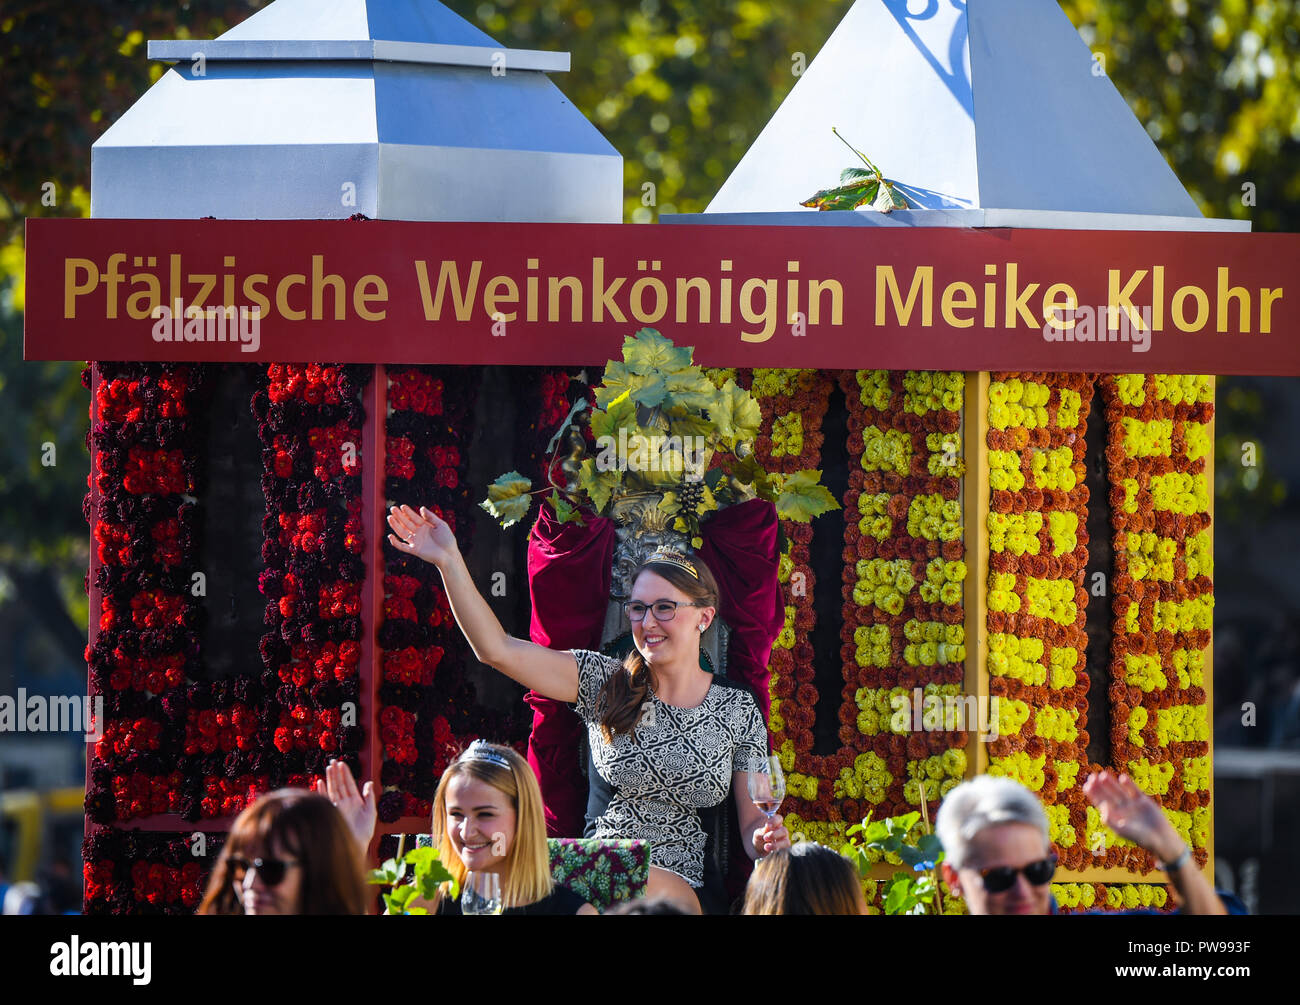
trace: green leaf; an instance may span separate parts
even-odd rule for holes
[[[908,209],[909,205],[901,193],[897,192],[889,182],[882,185],[872,202],[873,207],[881,212],[888,213],[896,209]]]
[[[401,915],[406,914],[406,906],[416,895],[416,889],[411,886],[399,886],[384,898],[390,914]]]
[[[565,498],[559,494],[558,490],[553,490],[548,500],[556,514],[558,520],[561,524],[572,522],[582,526],[584,522],[578,509]]]
[[[675,492],[670,491],[664,493],[662,498],[658,504],[658,508],[670,515],[675,515],[681,512],[681,505]]]
[[[597,408],[606,408],[615,400],[623,394],[631,391],[634,383],[639,383],[638,379],[629,372],[625,363],[617,361],[610,361],[605,368],[603,383],[595,389],[595,397]]]
[[[523,518],[527,513],[531,504],[532,481],[514,470],[498,477],[488,488],[488,498],[480,503],[481,507],[495,518],[499,519],[503,528],[508,528]]]
[[[920,820],[920,815],[919,811],[914,811],[907,814],[889,818],[886,822],[890,825],[891,831],[897,832],[904,835],[910,832]]]
[[[853,182],[858,182],[870,179],[875,179],[876,176],[874,172],[864,167],[850,167],[841,172],[840,179],[841,185],[847,185]]]
[[[864,824],[854,824],[846,829],[846,835],[852,835],[860,833],[864,830]]]
[[[929,856],[914,847],[904,844],[900,844],[896,851],[900,858],[910,867],[915,868],[918,864],[930,862]]]
[[[692,369],[670,374],[665,378],[668,393],[663,403],[665,408],[680,408],[696,412],[707,410],[718,394],[717,388],[701,371]]]
[[[689,347],[677,347],[671,340],[653,329],[643,328],[632,336],[626,337],[623,348],[623,357],[629,373],[648,376],[656,371],[672,372],[682,370],[692,365],[693,350]]]
[[[880,183],[873,178],[869,180],[863,180],[819,191],[808,199],[799,204],[820,211],[843,210],[851,210],[861,205],[870,203],[876,198]]]
[[[601,513],[607,508],[612,491],[619,481],[619,473],[615,471],[597,471],[594,460],[589,457],[583,460],[579,470],[579,484],[589,497],[596,512]]]
[[[665,408],[669,434],[684,438],[699,436],[708,441],[713,439],[716,433],[715,425],[708,419],[690,412],[679,405]]]
[[[721,483],[724,477],[724,472],[719,468],[713,468],[706,471],[703,476],[703,480],[705,485],[710,492],[717,493],[719,484]]]
[[[631,399],[638,405],[653,409],[663,403],[668,393],[667,384],[662,376],[656,374],[636,379],[630,388]]]
[[[628,391],[624,391],[603,409],[593,411],[590,420],[590,424],[593,435],[598,439],[607,436],[617,440],[620,428],[634,428],[636,424],[636,408]]]
[[[890,886],[885,905],[886,914],[894,915],[904,913],[907,909],[915,904],[915,900],[910,895],[910,881],[905,880],[896,881]]]
[[[743,484],[756,484],[768,476],[754,453],[750,452],[745,458],[728,457],[726,463],[729,474]]]
[[[749,392],[739,387],[730,377],[720,390],[709,411],[709,416],[717,428],[722,439],[730,445],[740,441],[748,441],[756,438],[762,421],[761,409],[758,403]]]
[[[826,487],[820,484],[821,470],[795,472],[785,476],[781,481],[780,494],[775,502],[779,517],[805,523],[822,514],[841,507]]]

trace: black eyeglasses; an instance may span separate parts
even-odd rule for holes
[[[707,606],[701,602],[678,602],[664,599],[657,601],[650,605],[636,601],[628,601],[623,604],[623,608],[630,622],[639,623],[644,620],[647,610],[652,612],[657,622],[666,622],[674,619],[678,606],[686,606],[690,607]]]
[[[1023,873],[1028,882],[1035,886],[1040,886],[1049,882],[1054,874],[1058,859],[1054,852],[1046,858],[1029,863],[1019,868],[1004,866],[978,870],[986,892],[992,894],[1002,893],[1010,889],[1015,885],[1018,875]]]
[[[288,867],[298,865],[297,860],[273,858],[257,858],[251,859],[233,856],[228,860],[234,882],[240,883],[250,868],[256,869],[259,876],[268,887],[278,886],[285,878]]]

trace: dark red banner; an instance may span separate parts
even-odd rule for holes
[[[1300,235],[924,228],[434,223],[375,221],[242,221],[28,220],[24,356],[29,360],[87,359],[587,365],[616,357],[623,337],[647,326],[696,349],[696,362],[711,366],[1141,372],[1300,375]]]

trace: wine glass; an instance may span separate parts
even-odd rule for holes
[[[503,903],[499,875],[495,873],[481,872],[469,872],[466,877],[461,898],[461,910],[464,915],[500,915],[503,910]]]
[[[775,815],[783,800],[786,792],[786,784],[779,757],[770,755],[767,759],[768,773],[750,772],[748,776],[748,791],[751,801],[770,821]]]

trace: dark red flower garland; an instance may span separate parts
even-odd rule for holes
[[[357,773],[364,732],[360,724],[360,592],[365,573],[361,513],[361,440],[364,417],[359,394],[371,370],[362,366],[271,364],[261,373],[252,406],[263,448],[263,489],[266,500],[262,554],[266,569],[259,575],[259,589],[268,599],[263,620],[268,630],[261,641],[263,699],[255,708],[238,701],[194,722],[193,740],[211,750],[213,735],[226,756],[224,777],[207,776],[202,806],[205,817],[237,812],[260,791],[283,785],[310,787],[331,758],[341,758]]]
[[[382,651],[379,724],[382,747],[380,819],[389,823],[403,816],[429,816],[436,781],[459,747],[450,721],[457,700],[467,712],[473,706],[473,693],[462,677],[466,648],[452,617],[435,567],[386,548],[382,621],[378,638]],[[469,550],[472,528],[469,487],[465,480],[478,372],[424,366],[388,368],[390,414],[386,424],[386,495],[389,502],[433,509],[452,526],[462,550]],[[386,524],[377,532],[387,534]]]
[[[90,693],[103,698],[102,736],[92,749],[86,804],[88,822],[99,825],[162,813],[185,813],[194,809],[178,759],[188,703],[186,679],[198,675],[197,607],[190,592],[190,578],[197,554],[194,495],[201,476],[195,449],[195,416],[203,413],[203,366],[149,363],[98,363],[97,406],[100,414],[89,436],[94,440],[96,464],[87,482],[100,493],[95,513],[88,493],[82,510],[94,528],[100,598],[97,641],[86,649]],[[90,385],[88,368],[82,382]]]
[[[83,871],[85,914],[125,914],[183,915],[192,913],[201,901],[211,867],[220,852],[225,836],[218,834],[204,835],[204,847],[190,845],[188,838],[172,834],[153,834],[104,827],[88,837],[85,842]]]

